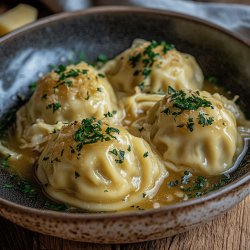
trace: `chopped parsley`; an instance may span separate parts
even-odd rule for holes
[[[146,151],[143,155],[144,158],[148,157],[149,153],[147,152]]]
[[[37,82],[34,82],[32,83],[28,86],[30,91],[34,92],[37,86]]]
[[[66,211],[68,208],[68,206],[64,204],[59,204],[53,203],[49,201],[46,201],[44,207],[50,210],[59,211]]]
[[[54,103],[52,103],[47,106],[46,109],[52,109],[53,113],[59,109],[61,108],[61,104],[58,102]]]
[[[107,56],[103,54],[99,54],[101,55],[98,55],[97,60],[97,62],[101,62],[101,63],[105,64],[108,60]]]
[[[129,145],[127,150],[130,152],[131,152],[131,146]]]
[[[168,184],[169,187],[174,187],[178,185],[179,181],[177,180],[173,181],[170,181]]]
[[[118,152],[117,149],[114,149],[110,151],[108,151],[116,156],[118,156]]]
[[[41,97],[41,100],[46,100],[47,98],[47,94],[43,94]]]
[[[53,71],[56,73],[60,75],[61,74],[66,71],[66,66],[64,65],[60,65]]]
[[[140,53],[136,54],[135,56],[131,56],[129,57],[129,61],[133,68],[136,67],[137,63],[141,60],[142,56],[142,54]]]
[[[200,112],[198,116],[198,124],[202,125],[203,127],[206,126],[211,125],[213,123],[214,119],[213,117],[207,117],[209,118],[205,117],[208,116],[208,115],[202,112]]]
[[[209,81],[207,82],[217,85],[219,84],[219,79],[217,77],[213,76],[207,76],[206,78],[205,76],[205,81]]]
[[[113,117],[113,114],[108,111],[108,112],[104,114],[104,117]]]
[[[98,87],[97,90],[98,92],[102,92],[102,88]]]
[[[123,163],[125,154],[125,151],[121,150],[117,150],[115,147],[113,150],[109,151],[110,153],[118,157],[117,158],[116,160],[115,158],[115,162],[119,164]]]
[[[94,118],[87,118],[82,120],[80,128],[75,132],[74,136],[74,140],[79,143],[77,146],[77,151],[80,151],[85,144],[91,144],[95,143],[99,141],[103,142],[104,141],[108,141],[112,139],[112,138],[116,139],[116,137],[112,134],[121,132],[117,129],[112,127],[107,127],[105,131],[106,132],[103,132],[102,127],[102,122],[101,120],[97,120]]]
[[[9,167],[9,160],[11,156],[12,155],[8,155],[1,161],[0,165],[1,167],[6,169],[7,168]]]
[[[105,78],[105,75],[101,73],[98,73],[98,76],[101,78]]]
[[[143,81],[142,83],[139,83],[138,85],[141,91],[143,92],[144,90],[145,85]]]
[[[76,170],[75,172],[74,175],[75,173],[75,178],[81,177],[80,176],[80,175]]]
[[[134,76],[142,75],[144,79],[147,79],[151,73],[152,72],[152,68],[157,58],[161,57],[161,55],[153,50],[158,47],[162,47],[162,53],[165,54],[170,50],[175,49],[174,45],[166,43],[165,41],[159,42],[153,40],[149,45],[145,47],[143,51],[130,56],[129,57],[128,61],[132,68],[134,68],[141,62],[143,66],[142,69],[136,69],[133,73]],[[146,89],[144,89],[144,84],[140,82],[139,86],[142,92]]]
[[[90,96],[89,97],[89,92],[87,90],[87,95],[85,99],[85,100],[89,100]]]
[[[169,188],[178,188],[183,192],[190,198],[193,198],[202,196],[218,189],[222,187],[228,183],[230,179],[231,178],[225,177],[223,177],[219,179],[216,183],[212,184],[210,183],[209,179],[203,176],[193,176],[193,174],[192,173],[188,171],[184,171],[184,175],[182,175],[180,180],[175,180],[168,183]]]
[[[119,150],[118,157],[118,159],[114,160],[117,162],[115,163],[122,164],[123,163],[125,155],[125,151]]]
[[[194,92],[189,95],[187,95],[187,93],[182,90],[177,91],[173,87],[169,86],[168,89],[168,97],[167,95],[168,100],[167,104],[171,103],[173,107],[164,107],[164,109],[160,112],[167,115],[171,115],[174,116],[174,120],[176,121],[176,117],[180,115],[185,111],[194,111],[199,109],[200,108],[209,108],[214,109],[214,108],[211,102],[209,101],[204,97],[202,98],[199,91]],[[214,122],[214,118],[209,116],[203,112],[200,111],[198,115],[197,119],[194,119],[194,118],[190,116],[185,119],[187,119],[186,123],[178,124],[177,127],[181,128],[186,127],[191,133],[194,129],[196,120],[198,124],[202,125],[203,127],[206,126],[210,125]]]

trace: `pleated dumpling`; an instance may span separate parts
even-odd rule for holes
[[[93,67],[85,63],[81,63],[77,65],[60,66],[40,80],[34,93],[28,103],[17,112],[17,135],[21,142],[21,147],[33,147],[43,141],[48,133],[56,129],[60,129],[63,123],[71,122],[77,120],[81,120],[88,117],[95,117],[100,119],[109,114],[110,119],[114,122],[117,122],[120,115],[117,105],[117,101],[113,90],[103,74],[98,73]]]
[[[168,94],[151,109],[146,119],[136,124],[138,126],[143,125],[139,129],[141,134],[159,153],[165,162],[167,166],[176,171],[180,171],[189,169],[199,174],[216,175],[222,173],[232,166],[236,154],[240,151],[242,144],[242,140],[237,130],[236,120],[232,112],[226,109],[219,95],[212,95],[205,91],[180,90],[179,91],[169,88]]]
[[[144,139],[135,137],[128,133],[123,127],[110,125],[94,118],[87,118],[80,122],[76,122],[62,128],[62,130],[53,135],[39,158],[36,174],[38,178],[43,185],[46,192],[55,199],[73,206],[91,211],[112,211],[125,209],[146,199],[154,197],[164,179],[168,174],[163,165],[152,151],[149,145]]]
[[[150,42],[138,39],[134,41],[131,48],[126,50],[112,60],[107,63],[103,69],[112,85],[116,91],[124,92],[130,95],[136,93],[136,88],[145,93],[158,93],[167,92],[168,85],[178,90],[184,88],[195,89],[201,89],[203,84],[203,75],[201,70],[195,59],[190,55],[182,53],[173,48],[174,46],[165,42],[158,42],[154,41]]]

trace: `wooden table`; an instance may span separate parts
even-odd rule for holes
[[[250,196],[225,214],[210,222],[191,231],[167,238],[148,242],[133,244],[103,245],[75,242],[62,239],[33,232],[16,225],[0,217],[0,250],[52,250],[78,250],[82,249],[89,250],[130,250],[134,249],[139,250],[159,250],[157,249],[166,250],[184,250],[188,249],[201,250],[250,250]],[[250,4],[250,0],[214,0],[211,2],[224,2]],[[42,12],[41,17],[49,13],[44,6],[40,6],[39,3],[34,4],[40,9],[42,8]],[[19,1],[12,0],[3,2],[14,4]],[[205,0],[199,0],[203,2],[209,2]]]
[[[184,250],[188,249],[201,250],[250,250],[250,195],[244,201],[225,214],[210,222],[191,231],[167,238],[159,240],[133,244],[103,245],[76,242],[65,240],[58,238],[35,233],[14,224],[0,217],[0,250],[7,250],[11,249],[30,250],[79,250],[83,249],[88,250],[148,250]]]

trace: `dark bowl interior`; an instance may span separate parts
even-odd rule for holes
[[[9,118],[5,114],[16,107],[22,96],[27,98],[30,94],[28,86],[33,82],[37,80],[40,75],[49,71],[49,66],[72,60],[77,61],[81,52],[85,54],[87,61],[91,62],[100,54],[105,54],[110,58],[128,47],[135,38],[142,38],[148,40],[165,40],[176,45],[177,49],[195,56],[203,71],[205,76],[212,75],[218,77],[224,88],[239,96],[241,100],[240,104],[247,117],[250,118],[250,109],[246,109],[250,104],[250,72],[249,67],[250,49],[247,43],[220,29],[195,19],[172,13],[165,13],[158,11],[152,12],[140,9],[127,10],[127,8],[113,9],[100,8],[99,10],[70,14],[64,14],[44,20],[0,39],[0,119],[2,126]],[[36,208],[44,208],[44,197],[39,195],[40,199],[31,199],[17,188],[11,189],[2,186],[6,183],[13,182],[7,171],[0,169],[0,198]],[[232,181],[236,182],[249,174],[249,160],[246,158],[241,167],[233,176]]]

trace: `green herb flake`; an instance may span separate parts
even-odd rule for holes
[[[100,73],[98,73],[98,76],[101,78],[105,78],[106,76],[104,74]]]
[[[30,91],[34,92],[37,86],[37,82],[34,82],[32,83],[28,86]]]
[[[168,184],[169,187],[174,187],[178,185],[179,181],[177,180],[173,181],[170,181]]]
[[[198,124],[202,125],[202,127],[210,125],[214,122],[214,118],[212,117],[205,117],[208,115],[203,113],[204,112],[199,112],[198,119]]]
[[[125,155],[125,151],[119,150],[118,157],[118,159],[114,160],[117,162],[115,163],[122,164],[123,163]]]
[[[10,189],[14,188],[14,185],[9,183],[6,183],[2,185],[3,188]]]
[[[145,79],[150,75],[151,71],[152,70],[148,68],[144,68],[142,72],[143,77],[144,75],[144,79]]]
[[[80,175],[76,170],[74,174],[75,175],[75,179],[76,178],[80,177]]]
[[[213,76],[207,76],[206,78],[205,76],[205,81],[209,81],[207,82],[217,85],[219,84],[219,79],[217,77]]]
[[[145,86],[144,82],[140,83],[138,85],[141,91],[143,92],[145,87]]]
[[[44,205],[45,208],[50,210],[59,211],[66,211],[68,208],[68,206],[64,204],[59,204],[53,203],[49,201],[46,201]]]
[[[104,113],[104,117],[107,117],[105,118],[109,117],[113,117],[113,114],[108,111],[105,115]]]
[[[89,97],[89,92],[87,90],[87,95],[85,99],[85,100],[89,100],[90,96]]]
[[[131,146],[129,144],[127,151],[128,149],[128,152],[131,152]]]
[[[148,157],[149,155],[148,151],[147,153],[146,151],[143,155],[144,158]]]
[[[83,74],[87,74],[88,73],[88,69],[84,69],[80,72]]]
[[[129,61],[133,68],[136,67],[137,63],[139,62],[142,57],[142,54],[140,53],[136,54],[138,55],[132,56],[129,57]]]
[[[118,152],[117,149],[114,149],[110,151],[108,151],[116,156],[118,156]]]
[[[41,100],[46,100],[47,98],[47,94],[43,94],[41,97]]]
[[[98,87],[97,90],[98,92],[102,92],[102,88]]]
[[[53,113],[59,109],[61,108],[61,104],[58,102],[54,103],[52,103],[47,106],[46,109],[52,109]]]
[[[54,71],[56,72],[54,73],[60,74],[64,72],[65,70],[66,72],[66,66],[64,65],[59,65]]]
[[[0,166],[5,169],[8,168],[9,168],[9,160],[11,156],[10,154],[8,155],[1,161]]]

